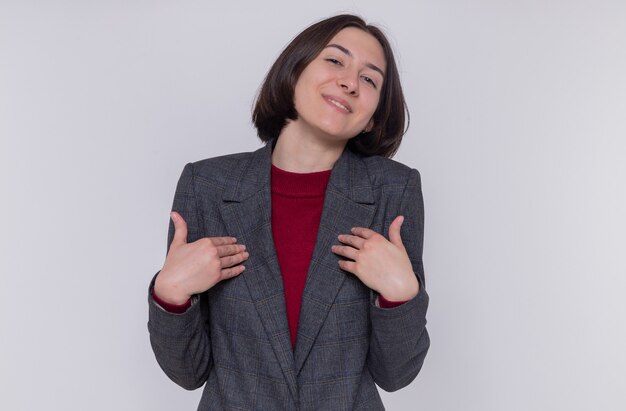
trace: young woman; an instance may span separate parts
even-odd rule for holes
[[[265,147],[253,152],[208,159],[186,165],[178,183],[173,205],[165,264],[150,284],[148,325],[153,349],[160,366],[171,379],[188,390],[205,385],[198,410],[384,410],[376,385],[390,392],[409,385],[420,370],[429,345],[425,316],[428,303],[422,264],[423,211],[419,172],[389,159],[397,150],[405,130],[405,104],[392,50],[383,32],[353,15],[339,15],[314,24],[297,36],[286,48],[269,71],[259,95],[252,118]]]

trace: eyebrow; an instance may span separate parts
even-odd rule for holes
[[[328,44],[325,48],[333,47],[338,49],[345,54],[350,57],[353,57],[353,54],[346,48],[338,44]],[[373,70],[377,71],[381,74],[384,79],[385,75],[382,69],[371,63],[366,63],[365,65]]]

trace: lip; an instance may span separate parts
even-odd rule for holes
[[[352,113],[352,109],[348,102],[338,97],[330,95],[323,95],[323,97],[328,104],[338,110],[339,112],[344,113]],[[345,107],[345,109],[342,107],[338,106],[335,102],[340,104]]]

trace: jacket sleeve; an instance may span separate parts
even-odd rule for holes
[[[208,305],[206,299],[206,292],[193,298],[193,303],[187,311],[181,314],[170,313],[161,308],[154,300],[151,295],[157,273],[150,284],[148,296],[149,310],[148,327],[151,345],[158,363],[169,378],[182,387],[189,390],[195,389],[203,385],[207,379],[212,365],[210,342],[208,330]],[[190,162],[184,168],[177,185],[172,210],[179,212],[186,222],[188,227],[188,243],[201,238],[203,232],[202,221],[195,200],[193,166]],[[174,236],[174,225],[170,218],[167,248],[168,252]]]
[[[399,214],[405,217],[401,230],[401,236],[416,275],[420,284],[418,295],[411,300],[397,307],[389,309],[380,308],[375,305],[376,294],[372,291],[370,307],[370,315],[372,330],[370,340],[370,347],[367,361],[369,369],[377,385],[389,392],[398,390],[410,384],[419,373],[430,344],[428,333],[426,329],[426,315],[429,298],[425,288],[424,273],[422,259],[424,216],[419,172],[413,169],[410,173],[401,201]]]

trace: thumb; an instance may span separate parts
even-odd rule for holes
[[[172,245],[179,246],[187,243],[187,225],[185,221],[179,213],[173,211],[169,214],[174,224],[175,233],[172,241]]]
[[[389,239],[391,243],[399,247],[404,248],[401,237],[400,231],[404,220],[404,216],[397,216],[392,222],[389,227]]]

